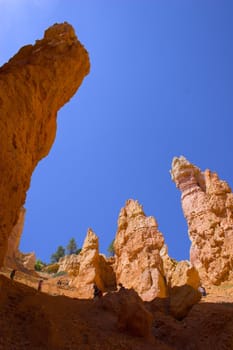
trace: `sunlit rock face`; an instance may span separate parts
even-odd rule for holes
[[[71,285],[77,288],[77,292],[79,297],[84,298],[93,298],[93,285],[94,283],[103,291],[110,289],[115,287],[115,275],[111,266],[103,255],[99,254],[99,247],[98,238],[92,229],[88,229],[86,237],[81,251],[79,255],[77,255],[75,259],[74,256],[68,257],[60,261],[62,264],[58,270],[68,271],[70,275],[75,277],[72,280]],[[67,262],[70,260],[71,264]],[[66,266],[64,265],[66,260]],[[71,270],[71,265],[72,264],[72,268]]]
[[[79,270],[80,260],[80,255],[72,254],[70,255],[65,255],[64,257],[60,258],[58,263],[59,265],[58,273],[59,272],[66,272],[72,277],[76,276]]]
[[[197,270],[190,262],[190,261],[185,260],[179,261],[179,262],[174,259],[171,258],[168,254],[168,249],[166,245],[164,245],[160,252],[160,255],[163,261],[164,274],[166,278],[167,284],[170,288],[186,285],[188,285],[197,290],[200,284],[200,279],[199,274]]]
[[[207,281],[217,285],[228,278],[233,268],[233,195],[229,186],[226,182],[219,179],[217,174],[207,170],[203,172],[197,167],[181,156],[180,158],[174,158],[172,164],[171,176],[176,185],[181,190],[181,199],[183,211],[188,223],[189,236],[192,243],[190,253],[190,261],[199,271],[202,281]]]
[[[8,237],[19,217],[20,209],[24,204],[32,173],[38,162],[47,155],[53,143],[56,132],[56,120],[57,112],[75,93],[82,82],[83,78],[88,74],[90,65],[87,51],[79,42],[71,25],[65,23],[56,24],[45,31],[43,39],[36,41],[35,45],[29,45],[24,47],[7,63],[0,68],[0,151],[0,191],[1,195],[0,208],[0,267],[2,264],[7,248]]]
[[[157,223],[154,217],[147,217],[144,213],[141,205],[136,200],[128,200],[124,208],[121,209],[118,220],[118,228],[114,244],[114,248],[116,256],[116,261],[115,265],[116,277],[118,283],[122,283],[125,287],[134,289],[140,295],[143,300],[153,300],[156,296],[161,297],[166,297],[166,286],[163,269],[163,262],[160,255],[160,251],[164,244],[164,239],[161,233],[159,232]]]

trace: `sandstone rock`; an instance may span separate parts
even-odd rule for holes
[[[160,254],[163,260],[164,273],[169,287],[180,286],[184,285],[186,284],[191,286],[196,289],[197,289],[200,284],[200,279],[199,274],[197,270],[190,262],[186,260],[180,261],[179,262],[174,259],[171,258],[168,254],[167,246],[165,244],[164,247],[161,249]]]
[[[142,301],[134,290],[119,290],[120,298],[120,307],[118,315],[118,328],[122,331],[128,332],[132,335],[142,337],[147,337],[151,334],[152,322],[153,318],[151,313],[144,306]]]
[[[160,251],[160,255],[163,261],[163,265],[164,273],[166,280],[167,284],[170,285],[171,283],[172,275],[175,270],[178,263],[179,262],[172,258],[168,255],[168,248],[166,244],[164,244],[164,245]]]
[[[200,284],[200,279],[199,274],[195,267],[191,265],[190,261],[185,260],[187,261],[180,261],[176,266],[171,276],[170,282],[169,284],[171,288],[177,286],[177,287],[185,285],[188,285],[197,290]]]
[[[8,238],[19,217],[20,209],[24,204],[32,173],[39,161],[47,155],[54,141],[56,130],[56,118],[57,112],[74,94],[89,71],[89,60],[87,52],[77,39],[73,27],[67,23],[55,25],[46,30],[43,39],[36,41],[35,45],[29,45],[24,47],[7,63],[0,68],[0,150],[0,171],[1,175],[0,186],[1,199],[0,204],[0,266],[2,265],[7,249]]]
[[[204,172],[189,162],[183,157],[173,159],[171,172],[172,178],[176,185],[182,192],[181,198],[183,211],[188,223],[189,235],[192,242],[190,253],[190,262],[198,269],[202,283],[209,282],[217,285],[228,278],[230,272],[233,268],[233,195],[230,188],[226,182],[219,179],[216,173],[212,173],[209,169]]]
[[[18,263],[23,265],[25,269],[33,271],[35,270],[36,258],[35,253],[25,253],[19,252],[18,251],[17,256]]]
[[[19,251],[20,238],[21,238],[22,233],[24,225],[26,209],[22,207],[20,210],[19,216],[18,220],[16,224],[13,228],[8,238],[7,252],[6,252],[4,260],[4,267],[13,268],[15,269],[24,271],[25,269],[28,270],[33,270],[34,272],[34,268],[36,261],[36,257],[34,253],[23,253]]]
[[[103,288],[100,278],[97,275],[99,255],[98,237],[95,234],[90,228],[88,230],[82,249],[80,253],[75,260],[75,272],[72,273],[78,276],[74,278],[72,282],[72,286],[74,286],[78,289],[79,297],[90,298],[93,296],[93,283],[95,283],[101,288]]]
[[[168,297],[164,305],[161,299],[157,301],[156,305],[167,313],[170,312],[175,318],[180,319],[186,317],[191,308],[199,301],[201,296],[198,290],[200,283],[200,279],[199,274],[196,268],[188,261],[177,261],[169,257],[166,246],[159,252],[163,260],[164,270],[168,287]]]
[[[199,302],[201,298],[201,294],[198,290],[193,288],[189,285],[184,285],[180,286],[176,286],[172,288],[171,289],[169,295],[170,293],[170,312],[176,319],[180,320],[187,316],[188,313],[195,304]]]
[[[160,255],[160,251],[164,244],[164,239],[158,228],[155,218],[146,216],[143,211],[142,207],[136,200],[128,200],[125,207],[121,209],[118,221],[118,228],[114,244],[114,248],[116,256],[115,270],[117,282],[121,282],[125,287],[134,289],[140,295],[143,300],[151,300],[157,296],[162,297],[166,297],[166,287],[163,270],[163,262]]]
[[[114,266],[115,260],[112,256],[111,258],[106,258],[105,255],[101,254],[99,256],[99,269],[101,276],[102,281],[104,286],[104,291],[107,291],[116,290],[116,276],[114,270]]]
[[[17,268],[16,259],[17,254],[21,236],[23,230],[25,218],[25,212],[26,212],[25,208],[21,207],[20,210],[18,220],[16,224],[13,228],[8,238],[7,246],[7,250],[5,254],[4,262],[4,266],[13,268]]]
[[[77,276],[79,270],[80,260],[80,253],[79,255],[73,254],[69,255],[67,255],[59,259],[59,263],[58,261],[59,267],[58,272],[66,271],[71,277]]]
[[[87,235],[84,242],[82,249],[80,253],[77,257],[75,261],[75,265],[72,269],[72,273],[76,276],[72,281],[72,286],[76,287],[78,292],[78,296],[84,298],[93,298],[93,285],[94,283],[103,291],[114,288],[115,282],[115,276],[112,268],[110,263],[108,263],[104,256],[99,254],[99,249],[98,238],[92,230],[88,229]],[[65,268],[63,265],[63,269]]]

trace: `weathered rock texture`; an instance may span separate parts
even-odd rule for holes
[[[58,272],[62,272],[62,271],[66,272],[72,277],[77,276],[79,270],[80,260],[80,255],[72,254],[70,255],[66,255],[63,257],[59,259],[58,266],[59,264]]]
[[[189,285],[188,284],[186,285],[176,286],[172,288],[171,289],[169,293],[169,300],[170,304],[169,307],[169,311],[175,318],[180,320],[187,316],[187,315],[193,306],[199,302],[201,298],[201,294],[198,290],[193,288]]]
[[[92,230],[89,228],[80,254],[75,257],[73,256],[70,257],[70,265],[69,262],[69,258],[63,259],[61,261],[61,265],[58,271],[68,271],[71,276],[77,276],[72,281],[71,285],[77,288],[78,296],[84,298],[89,298],[93,297],[93,285],[94,283],[103,291],[110,289],[115,287],[115,275],[112,268],[108,263],[103,255],[99,255],[99,249],[98,238]]]
[[[184,285],[188,285],[197,290],[200,284],[200,281],[199,274],[195,267],[191,265],[190,261],[184,260],[186,261],[182,261],[178,262],[173,271],[169,282],[169,286],[172,288],[176,286],[179,287]]]
[[[57,112],[74,94],[89,71],[89,60],[87,52],[77,39],[73,27],[66,23],[55,25],[46,30],[43,39],[36,41],[35,45],[29,45],[24,47],[7,63],[0,68],[0,172],[0,191],[1,195],[0,208],[0,266],[2,265],[7,248],[8,238],[14,226],[17,222],[21,207],[24,204],[32,173],[38,162],[47,155],[53,143],[56,132],[56,118]]]
[[[127,332],[135,336],[143,337],[147,337],[150,335],[152,326],[153,316],[145,307],[142,301],[138,295],[133,289],[129,290],[125,289],[120,289],[118,296],[119,300],[118,319],[118,329],[123,332]]]
[[[13,228],[8,238],[7,246],[7,250],[4,259],[4,267],[13,268],[19,270],[34,270],[35,262],[36,262],[36,258],[34,253],[27,253],[25,254],[19,251],[20,238],[21,238],[22,233],[24,225],[25,218],[25,214],[26,210],[22,207],[20,210],[18,220],[16,224]]]
[[[233,268],[233,195],[229,186],[226,182],[219,179],[216,173],[206,170],[203,172],[198,168],[181,156],[180,158],[173,158],[171,174],[173,180],[182,193],[181,198],[183,211],[188,223],[189,236],[192,242],[190,253],[190,261],[199,271],[202,281],[207,281],[217,285],[227,279]]]
[[[132,200],[128,200],[125,207],[121,209],[118,220],[118,228],[114,244],[114,248],[116,256],[116,262],[115,267],[117,283],[121,282],[126,287],[135,289],[143,300],[151,300],[157,296],[160,297],[165,297],[167,292],[165,283],[162,259],[160,255],[160,251],[164,244],[164,239],[161,233],[159,232],[157,223],[154,217],[147,217],[144,213],[141,205],[136,201]]]
[[[18,250],[19,245],[21,236],[23,230],[25,218],[25,208],[21,207],[19,213],[18,220],[16,224],[13,228],[11,232],[8,237],[7,246],[7,250],[5,254],[4,261],[4,266],[13,267],[11,268],[16,268],[16,257]]]

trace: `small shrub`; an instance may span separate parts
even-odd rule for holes
[[[59,264],[50,264],[52,265],[48,265],[45,269],[44,267],[43,271],[48,273],[50,274],[57,273],[57,272],[59,268]]]
[[[115,239],[113,239],[109,246],[107,250],[110,256],[114,256],[115,254],[114,245]]]
[[[36,261],[35,266],[34,266],[36,271],[40,271],[47,265],[44,263],[39,259],[37,260]]]

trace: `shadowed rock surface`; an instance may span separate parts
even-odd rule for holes
[[[156,349],[163,350],[204,350],[208,349],[219,350],[233,350],[233,285],[227,284],[208,291],[207,297],[193,307],[186,317],[180,321],[175,319],[170,312],[169,307],[164,307],[164,299],[156,300],[149,302],[143,302],[134,291],[126,290],[106,294],[102,299],[96,301],[69,298],[65,296],[52,296],[39,292],[35,289],[0,275],[0,286],[1,290],[0,299],[0,328],[1,332],[0,343],[0,349],[23,350],[69,350],[81,349],[96,350],[129,350],[152,350]]]
[[[4,266],[7,267],[19,270],[26,271],[34,271],[34,269],[36,261],[36,257],[34,253],[24,253],[20,252],[19,247],[20,241],[22,234],[24,225],[25,215],[26,210],[22,207],[20,210],[18,220],[16,224],[13,228],[8,238],[7,246],[7,250],[4,259]]]

